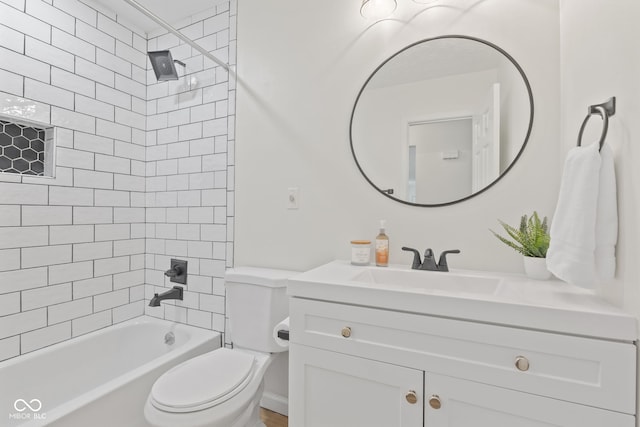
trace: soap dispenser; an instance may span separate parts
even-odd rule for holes
[[[375,243],[375,257],[376,265],[382,267],[388,266],[389,254],[389,239],[385,232],[385,220],[380,220],[380,229],[379,233],[376,238]]]

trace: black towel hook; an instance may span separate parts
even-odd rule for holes
[[[608,131],[609,117],[615,115],[616,107],[616,98],[612,97],[604,103],[588,106],[588,113],[583,122],[580,128],[577,142],[577,146],[581,146],[581,142],[584,130],[590,117],[596,114],[600,115],[603,120],[603,127],[601,136],[599,142],[599,152],[602,148]]]

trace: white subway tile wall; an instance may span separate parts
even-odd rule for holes
[[[227,209],[228,193],[233,193],[233,187],[228,186],[227,174],[232,172],[233,131],[227,127],[228,118],[236,113],[228,107],[235,101],[235,85],[228,73],[172,35],[163,32],[148,40],[149,50],[170,49],[174,58],[184,61],[186,77],[177,81],[157,82],[153,71],[147,70],[146,201],[146,280],[148,284],[146,298],[170,286],[163,273],[168,267],[171,257],[185,258],[189,264],[189,276],[183,302],[170,302],[157,308],[145,307],[146,314],[224,332],[225,318],[224,287],[212,285],[223,280],[225,268],[233,265],[232,247],[233,219]],[[235,28],[236,10],[235,1],[217,6],[214,12],[199,15],[181,25],[180,30],[217,55],[234,63],[235,58],[230,58],[229,51],[235,51],[235,34],[230,34],[230,28]],[[214,170],[207,156],[218,156],[219,168]],[[218,96],[205,98],[204,93],[216,92]],[[210,192],[220,192],[221,197],[209,197]],[[210,233],[209,227],[218,227],[219,233]],[[224,22],[224,25],[209,25],[214,21]],[[218,129],[219,133],[211,132],[207,134],[206,129]],[[223,119],[225,126],[213,124]],[[220,171],[220,176],[214,175],[213,170]]]
[[[75,0],[0,0],[0,97],[6,105],[25,105],[21,116],[56,126],[57,155],[54,179],[0,173],[0,361],[146,314],[224,332],[225,316],[224,271],[233,264],[233,157],[235,86],[233,76],[161,28],[149,35],[125,23],[114,13],[92,3]],[[234,64],[236,3],[232,0],[179,22],[179,29],[222,59]],[[164,275],[173,256],[187,259],[189,277],[183,301],[164,301],[160,307],[147,307],[154,292],[163,292],[172,285]],[[157,82],[146,56],[146,50],[171,49],[173,57],[186,63],[178,81]]]

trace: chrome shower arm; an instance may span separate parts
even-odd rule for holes
[[[174,28],[167,22],[134,0],[123,0],[127,3],[145,15],[189,45],[228,71],[230,71],[230,66],[213,55],[201,46],[190,39]]]

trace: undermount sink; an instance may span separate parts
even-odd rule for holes
[[[454,273],[456,272],[436,272],[416,270],[389,269],[377,268],[367,268],[353,276],[352,280],[356,282],[373,285],[378,284],[408,291],[423,291],[452,294],[458,293],[473,294],[494,294],[501,281],[499,277],[489,277]]]

